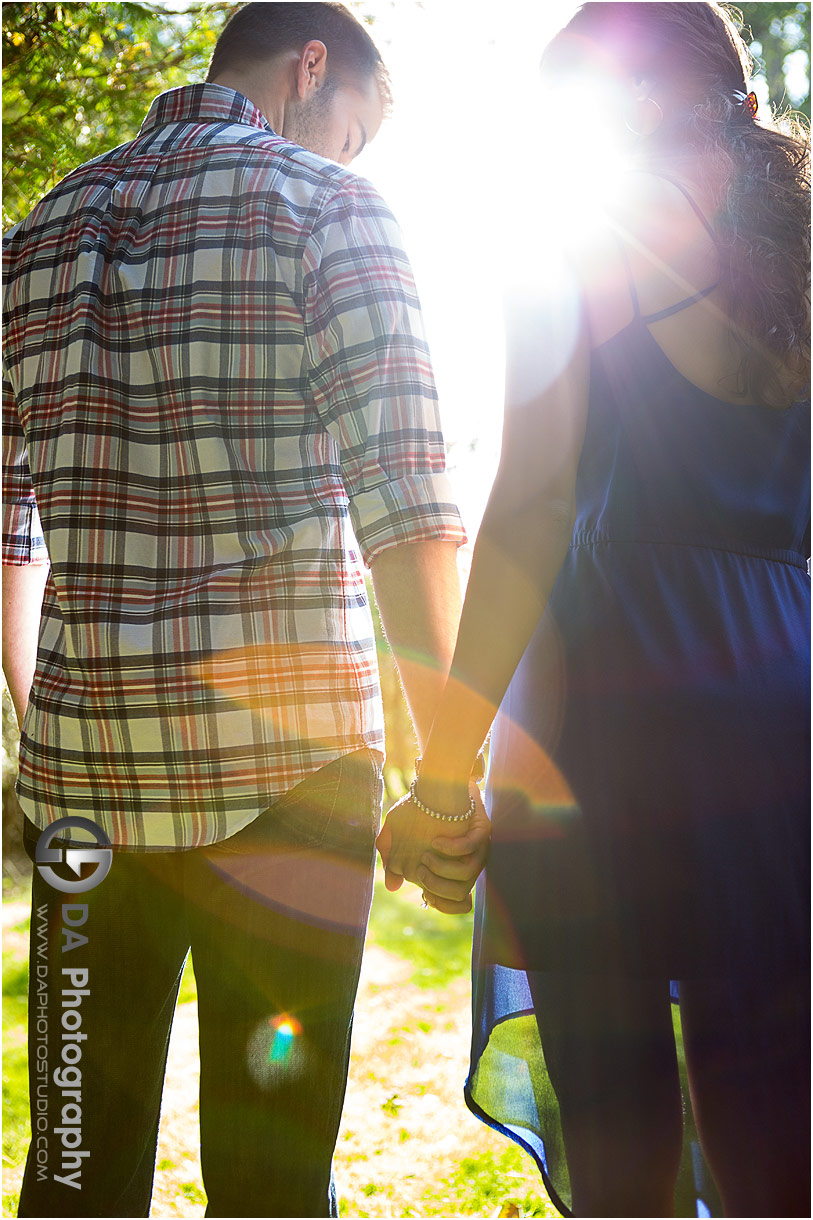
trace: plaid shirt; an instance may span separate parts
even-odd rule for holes
[[[24,810],[40,827],[66,814],[89,816],[125,849],[188,848],[231,836],[304,777],[342,754],[365,746],[383,750],[383,722],[373,629],[361,565],[391,546],[430,539],[465,540],[447,482],[435,388],[412,274],[390,211],[366,181],[278,136],[248,99],[222,86],[195,84],[157,97],[137,138],[71,173],[7,236],[4,389],[4,563],[50,562],[34,687],[22,734],[18,791]]]

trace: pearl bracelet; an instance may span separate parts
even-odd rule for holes
[[[449,815],[440,813],[428,807],[417,797],[415,789],[418,782],[418,776],[412,782],[409,789],[409,800],[419,809],[431,817],[437,820],[447,822],[456,822],[469,820],[475,812],[475,801],[473,797],[469,797],[469,808],[467,812],[459,815]]]

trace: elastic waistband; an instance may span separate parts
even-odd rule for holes
[[[610,533],[604,530],[582,530],[574,532],[570,546],[571,551],[584,547],[611,545],[646,544],[687,547],[699,549],[720,551],[746,557],[787,564],[807,572],[807,558],[799,552],[788,549],[755,546],[739,540],[711,540],[684,534],[673,534],[655,529],[643,527],[639,530],[628,528]]]

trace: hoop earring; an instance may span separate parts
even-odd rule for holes
[[[649,103],[654,107],[657,113],[654,117],[654,122],[648,125],[642,130],[635,127],[629,122],[629,118],[625,116],[624,120],[625,126],[631,133],[640,138],[652,135],[659,125],[663,122],[664,118],[663,112],[660,106],[656,100],[649,96],[635,103],[636,107],[641,107]],[[638,113],[640,118],[640,110]]]

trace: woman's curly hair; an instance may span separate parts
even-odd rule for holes
[[[643,78],[657,86],[665,119],[654,134],[641,141],[638,155],[652,168],[685,170],[691,178],[701,176],[715,207],[711,219],[721,259],[721,281],[729,313],[742,339],[744,353],[740,369],[740,389],[762,402],[778,398],[777,364],[803,382],[810,363],[810,201],[809,134],[801,116],[789,114],[752,118],[744,103],[753,64],[739,31],[741,15],[714,2],[584,3],[555,43],[564,39],[552,56],[561,72],[563,51],[573,68],[587,57],[598,71]]]

